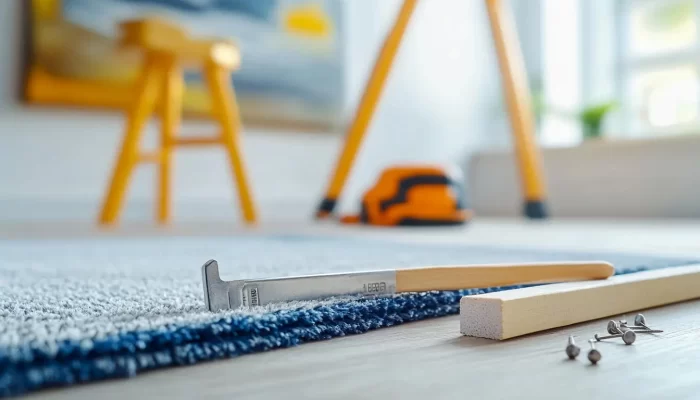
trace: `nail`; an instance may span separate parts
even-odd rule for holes
[[[608,322],[607,328],[607,332],[613,335],[618,334],[622,334],[628,330],[633,330],[637,333],[662,333],[662,330],[653,330],[647,327],[635,326],[630,327],[624,324],[619,324],[612,320]]]
[[[589,340],[589,341],[591,348],[591,349],[588,353],[588,358],[591,363],[595,365],[596,364],[601,360],[602,356],[600,352],[596,349],[595,350],[594,340]]]
[[[565,351],[568,357],[573,360],[574,359],[580,354],[580,349],[581,348],[576,345],[574,340],[574,336],[569,336],[568,340],[568,344],[566,347]]]
[[[654,330],[646,325],[646,320],[643,314],[640,313],[635,316],[635,318],[634,322],[636,326],[640,326],[645,328],[649,330]]]
[[[631,330],[626,330],[628,331],[624,331],[624,333],[620,334],[615,334],[608,336],[604,336],[602,337],[597,334],[594,336],[597,341],[600,341],[605,339],[622,338],[623,342],[628,345],[631,345],[636,339],[636,334],[635,332]]]

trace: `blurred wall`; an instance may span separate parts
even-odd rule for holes
[[[471,153],[502,134],[490,124],[501,109],[497,66],[483,1],[431,0],[420,2],[405,38],[376,117],[371,126],[364,150],[359,156],[358,163],[366,173],[354,173],[348,183],[348,192],[353,194],[340,204],[345,209],[356,206],[360,193],[375,179],[374,173],[388,164],[412,161],[455,163],[464,169]],[[355,105],[375,54],[367,50],[378,48],[401,3],[397,0],[376,1],[370,0],[347,1],[348,9],[349,40],[348,57],[357,61],[348,72],[348,104]],[[367,22],[369,29],[361,28]]]
[[[498,74],[483,3],[479,1],[432,0],[421,2],[406,38],[369,135],[349,183],[341,209],[353,210],[362,191],[371,183],[379,169],[390,163],[405,161],[454,162],[465,168],[468,155],[474,150],[505,133],[503,127],[494,127],[492,122],[501,107]],[[0,0],[0,162],[0,218],[67,218],[92,219],[96,215],[123,129],[123,121],[120,114],[22,107],[16,100],[16,89],[19,76],[20,0]],[[322,192],[340,146],[341,135],[246,130],[244,145],[255,195],[262,208],[263,217],[277,215],[281,205],[290,206],[299,218],[307,218]],[[175,183],[176,219],[183,217],[178,208],[185,209],[194,219],[206,210],[223,209],[235,216],[235,210],[229,206],[234,193],[223,153],[212,150],[183,150],[177,154]],[[347,2],[347,119],[351,116],[378,48],[400,4],[399,0],[355,0]],[[154,178],[148,166],[137,172],[129,193],[129,212],[139,216],[150,213]],[[201,124],[189,124],[184,129],[200,132],[208,126]],[[153,143],[155,126],[151,126],[146,144]]]
[[[697,156],[700,152],[700,140],[692,134],[666,138],[629,141],[590,141],[576,147],[545,149],[543,153],[544,166],[547,173],[547,205],[553,217],[619,218],[700,218],[700,169],[697,162]],[[481,216],[517,217],[521,215],[522,199],[515,163],[511,153],[502,151],[483,151],[471,159],[471,186],[474,192],[473,204]]]

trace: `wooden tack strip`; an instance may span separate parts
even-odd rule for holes
[[[500,340],[614,315],[693,299],[700,298],[700,264],[689,265],[615,276],[603,281],[576,282],[555,284],[463,297],[460,302],[460,328],[463,335]]]

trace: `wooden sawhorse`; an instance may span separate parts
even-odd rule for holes
[[[526,72],[514,22],[511,13],[502,0],[485,0],[492,32],[498,56],[501,74],[519,168],[524,200],[524,214],[530,218],[545,218],[547,214],[545,202],[545,188],[539,152],[534,135],[534,121],[532,115],[530,93]],[[407,26],[419,0],[404,0],[403,4],[394,25],[386,39],[376,61],[354,118],[348,129],[345,144],[332,176],[324,198],[318,207],[316,217],[325,218],[331,215],[336,205],[375,110]]]

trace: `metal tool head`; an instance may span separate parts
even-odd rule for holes
[[[241,293],[242,289],[246,282],[245,280],[223,281],[220,277],[217,261],[212,259],[206,262],[202,267],[202,275],[205,303],[207,308],[211,311],[218,311],[239,308],[242,304],[241,299],[236,294]],[[232,297],[229,293],[234,294]]]
[[[260,306],[273,303],[308,300],[353,295],[375,296],[382,295],[390,295],[396,292],[396,270],[357,272],[286,277],[224,281],[220,278],[217,260],[209,260],[202,267],[202,274],[205,304],[210,311],[215,311]]]

